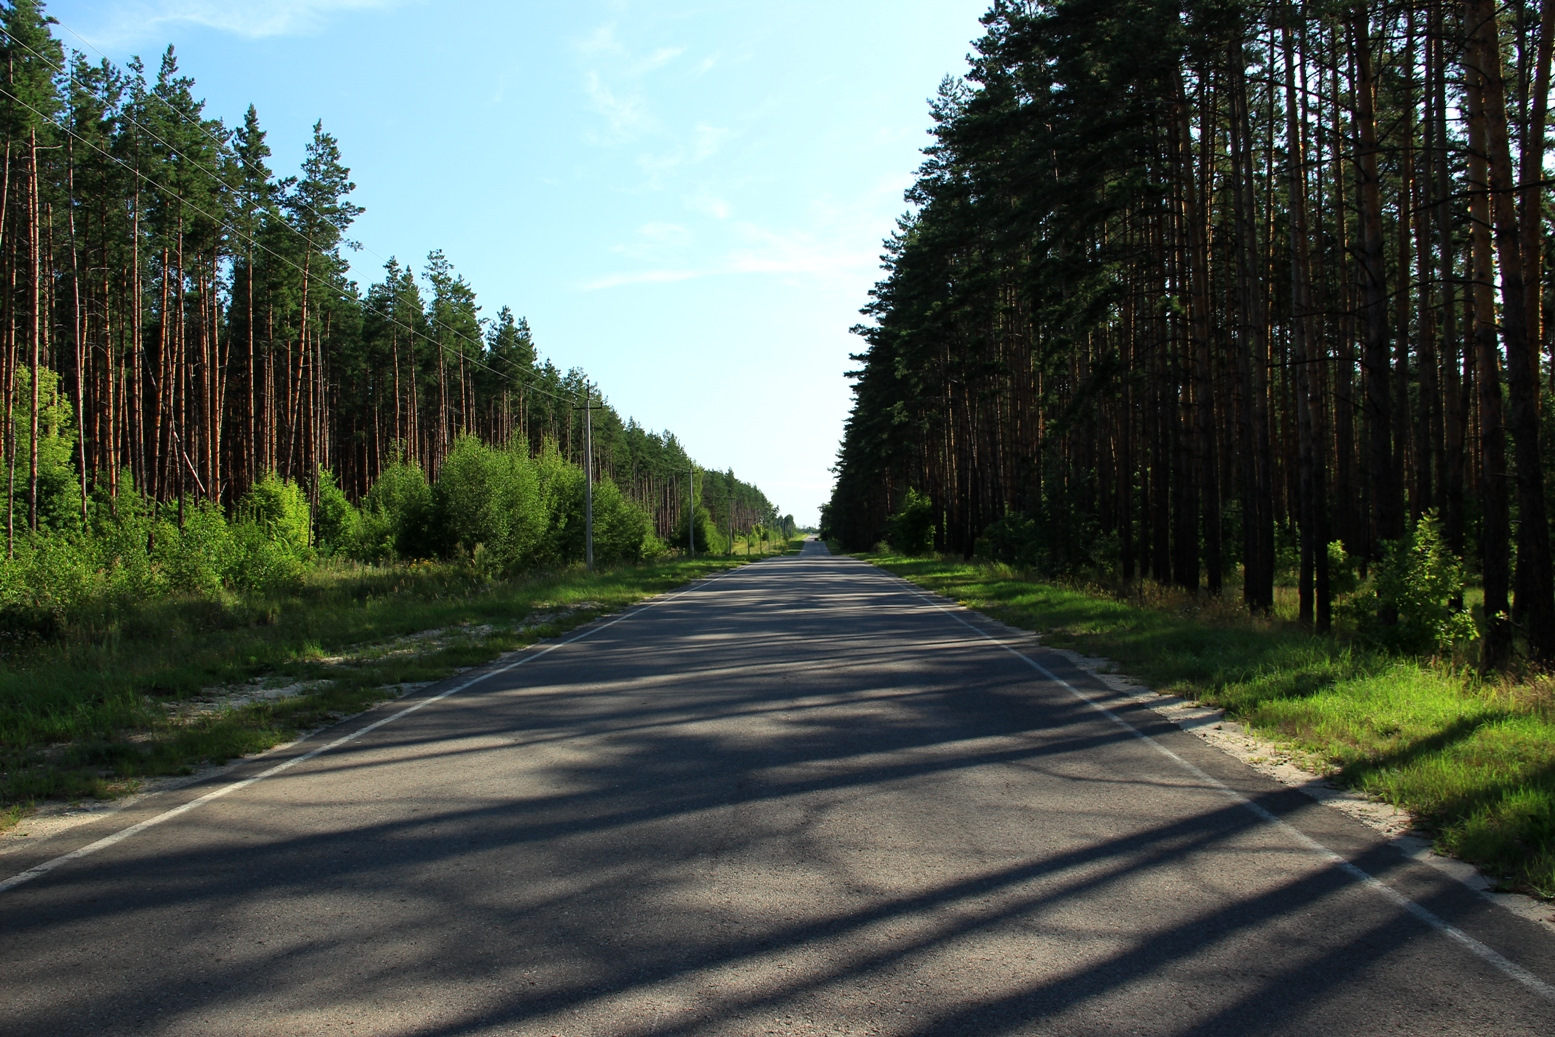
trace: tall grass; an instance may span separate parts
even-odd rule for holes
[[[899,575],[1017,627],[1040,632],[1048,643],[1110,658],[1157,689],[1219,706],[1254,730],[1295,747],[1324,763],[1337,780],[1414,813],[1442,850],[1479,864],[1508,887],[1555,897],[1555,694],[1545,680],[1485,682],[1457,661],[1403,655],[1342,637],[1319,637],[1287,621],[1254,618],[1223,602],[1208,602],[1190,595],[1136,589],[1127,599],[1102,590],[1037,582],[1006,566],[882,555],[868,559]]]

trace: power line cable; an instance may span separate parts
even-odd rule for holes
[[[176,106],[168,99],[152,89],[144,95],[159,100],[169,111],[195,128],[219,147],[226,148],[231,143],[211,132],[204,122]],[[79,33],[55,19],[56,23],[98,54],[104,62],[122,71],[127,71]],[[175,147],[155,134],[128,114],[124,114],[125,120],[159,142],[175,155],[181,154]],[[428,316],[433,324],[467,342],[472,341],[460,331],[434,316]],[[241,193],[222,179],[218,171],[194,162],[196,168],[201,168],[235,195]],[[359,242],[352,242],[354,246],[372,255],[386,266],[390,260]],[[42,54],[13,38],[13,42],[18,44],[38,58],[46,62],[51,60],[48,55]],[[302,207],[319,219],[328,221],[325,216],[307,202],[301,202]],[[301,238],[303,232],[282,220],[283,225]],[[62,59],[59,71],[74,79],[74,72],[66,70],[65,63]]]
[[[0,94],[27,109],[132,173],[160,191],[197,212],[253,247],[258,248],[301,273],[303,269],[294,261],[262,243],[236,226],[229,218],[225,220],[206,211],[195,203],[104,149],[69,126],[0,87]],[[187,154],[166,141],[129,116],[124,114],[125,121],[165,147],[173,156],[183,158],[206,173],[233,194],[242,194],[220,177],[219,173],[189,158]],[[447,354],[455,353],[450,347],[392,316],[385,315],[388,320],[414,337],[422,338]],[[433,323],[463,341],[484,351],[485,343],[467,336],[435,317],[429,317]],[[539,394],[576,407],[576,401],[526,382],[526,387]],[[461,355],[467,362],[500,378],[504,375],[475,355]],[[355,292],[327,280],[323,283],[342,297],[360,301]],[[47,63],[50,59],[10,36],[11,42]],[[158,97],[168,108],[186,119],[191,118],[153,91],[147,95]],[[311,246],[312,242],[295,227],[281,219],[281,224]],[[202,131],[220,146],[227,147],[230,143],[221,140],[202,126]],[[315,208],[305,205],[309,211],[323,219]],[[381,260],[379,253],[363,248]]]

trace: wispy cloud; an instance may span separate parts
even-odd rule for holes
[[[580,286],[583,291],[590,292],[632,285],[671,283],[709,277],[751,275],[796,279],[833,279],[870,273],[878,266],[877,249],[808,231],[778,231],[749,222],[736,222],[731,227],[735,242],[711,262],[698,266],[664,264],[637,271],[620,272],[593,279]],[[682,244],[685,229],[673,224],[649,224],[639,229],[639,242],[614,249],[618,253],[652,262],[656,250],[648,244]]]
[[[658,221],[651,221],[639,227],[635,238],[627,242],[613,246],[611,252],[654,266],[674,266],[678,264],[686,249],[692,243],[693,235],[688,228],[680,224]]]
[[[694,212],[709,216],[717,220],[726,220],[733,214],[733,208],[729,202],[723,198],[712,194],[705,187],[696,194],[685,199],[686,207]]]
[[[610,275],[588,282],[581,287],[585,291],[595,291],[636,284],[669,283],[693,279],[704,275],[696,270],[677,270],[663,269]]]
[[[650,111],[644,96],[643,83],[649,76],[672,65],[685,54],[685,46],[661,46],[642,52],[629,47],[618,38],[616,22],[606,22],[575,43],[576,52],[582,60],[584,87],[589,106],[605,120],[605,131],[587,131],[587,137],[593,143],[607,146],[633,141],[659,129],[659,124]]]
[[[645,75],[668,65],[685,52],[685,47],[661,47],[640,59],[627,70],[629,74],[635,76]]]
[[[727,129],[698,123],[687,138],[666,150],[655,153],[642,153],[637,160],[638,167],[651,176],[656,178],[687,165],[703,162],[715,155],[731,132]]]
[[[616,22],[606,22],[577,42],[577,52],[586,57],[600,57],[609,59],[616,70],[628,77],[635,78],[657,70],[667,65],[686,52],[684,46],[671,46],[659,47],[644,55],[635,55],[618,39]]]
[[[688,242],[690,235],[689,230],[682,225],[664,222],[649,222],[639,227],[639,234],[651,241],[663,244],[679,245]]]
[[[196,25],[253,39],[285,35],[305,34],[320,28],[331,16],[347,12],[389,9],[421,0],[139,0],[116,5],[97,22],[73,27],[99,45],[125,44],[159,36],[164,27],[175,25]]]
[[[647,110],[640,94],[634,91],[621,93],[611,87],[597,71],[589,70],[585,77],[585,89],[593,110],[604,118],[611,132],[605,137],[595,134],[596,142],[633,138],[652,128],[656,124]]]

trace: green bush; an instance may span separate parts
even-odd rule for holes
[[[699,504],[694,509],[693,543],[697,554],[701,555],[726,553],[729,545],[725,535],[719,530],[706,506]],[[687,518],[683,512],[678,527],[671,547],[684,550],[688,543]]]
[[[603,479],[594,488],[594,537],[596,562],[606,565],[635,562],[643,559],[652,537],[651,520],[646,512],[622,493],[611,479]]]
[[[129,471],[121,473],[118,498],[112,501],[101,485],[94,493],[91,508],[91,536],[104,593],[107,597],[121,600],[144,601],[167,592],[166,576],[155,563],[150,550],[155,522],[153,504],[136,489]]]
[[[895,552],[905,555],[920,555],[929,553],[932,549],[936,529],[932,502],[928,497],[913,489],[909,489],[901,507],[887,523],[886,539]]]
[[[60,375],[49,368],[40,366],[38,382],[39,395],[38,418],[38,524],[40,530],[80,530],[82,517],[78,461],[75,454],[76,432],[73,411],[68,399],[60,390]],[[13,413],[11,441],[17,460],[16,505],[19,524],[28,522],[32,411],[31,400],[31,374],[28,366],[18,365],[15,371],[15,407]]]
[[[559,566],[582,560],[584,553],[584,474],[581,467],[572,464],[562,457],[554,442],[547,439],[534,463],[538,479],[540,508],[545,516],[545,530],[535,552],[535,564],[544,567]]]
[[[303,492],[294,482],[280,478],[275,472],[269,472],[256,481],[239,503],[238,512],[240,520],[254,523],[261,528],[269,539],[302,557],[311,548],[312,526],[309,505]]]
[[[224,515],[218,506],[209,502],[186,502],[183,526],[165,517],[157,521],[154,531],[153,559],[165,576],[171,589],[192,594],[213,595],[237,572],[242,559]]]
[[[473,559],[479,547],[483,564],[504,575],[531,566],[541,546],[548,525],[541,498],[540,481],[532,461],[522,452],[487,447],[471,435],[460,438],[445,460],[434,490],[437,515],[456,549]]]
[[[236,520],[230,530],[234,560],[226,574],[226,582],[236,588],[255,590],[276,590],[295,589],[314,556],[310,510],[305,495],[295,483],[269,472],[255,483],[239,503]]]
[[[379,561],[390,557],[411,558],[429,557],[437,553],[438,539],[433,533],[434,507],[432,490],[420,466],[408,461],[399,461],[386,467],[363,500],[362,525],[356,550],[358,557],[365,561]]]
[[[0,627],[46,632],[67,619],[74,610],[101,592],[102,581],[99,577],[90,538],[78,531],[42,532],[34,534],[25,529],[18,531],[15,541],[15,555],[0,573],[0,610],[6,613]]]
[[[977,557],[1026,569],[1038,569],[1042,553],[1042,542],[1034,519],[1018,512],[1010,512],[987,527],[976,542],[975,553]]]
[[[348,554],[355,550],[362,531],[362,517],[360,512],[349,500],[340,488],[331,470],[320,468],[318,475],[318,502],[315,522],[318,549],[325,554]]]
[[[1403,539],[1385,543],[1383,556],[1366,582],[1359,589],[1339,602],[1338,610],[1342,617],[1351,619],[1362,636],[1386,648],[1405,653],[1425,653],[1447,650],[1478,635],[1472,616],[1454,604],[1463,599],[1464,565],[1444,544],[1435,513],[1424,514]]]
[[[272,537],[264,526],[252,521],[241,520],[232,524],[231,531],[235,561],[228,573],[227,583],[237,589],[273,592],[295,590],[300,586],[307,566],[307,559],[290,544]]]
[[[1350,558],[1344,548],[1342,541],[1334,540],[1327,545],[1330,592],[1334,599],[1353,593],[1359,588],[1359,578],[1354,560]]]

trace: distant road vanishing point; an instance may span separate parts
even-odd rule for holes
[[[120,813],[0,855],[0,1032],[9,1035],[126,1034],[659,1035],[844,1034],[1555,1034],[1555,937],[1396,850],[1373,831],[1261,776],[1113,692],[1036,643],[813,542],[802,553],[734,570],[395,702],[202,784],[144,799]]]

